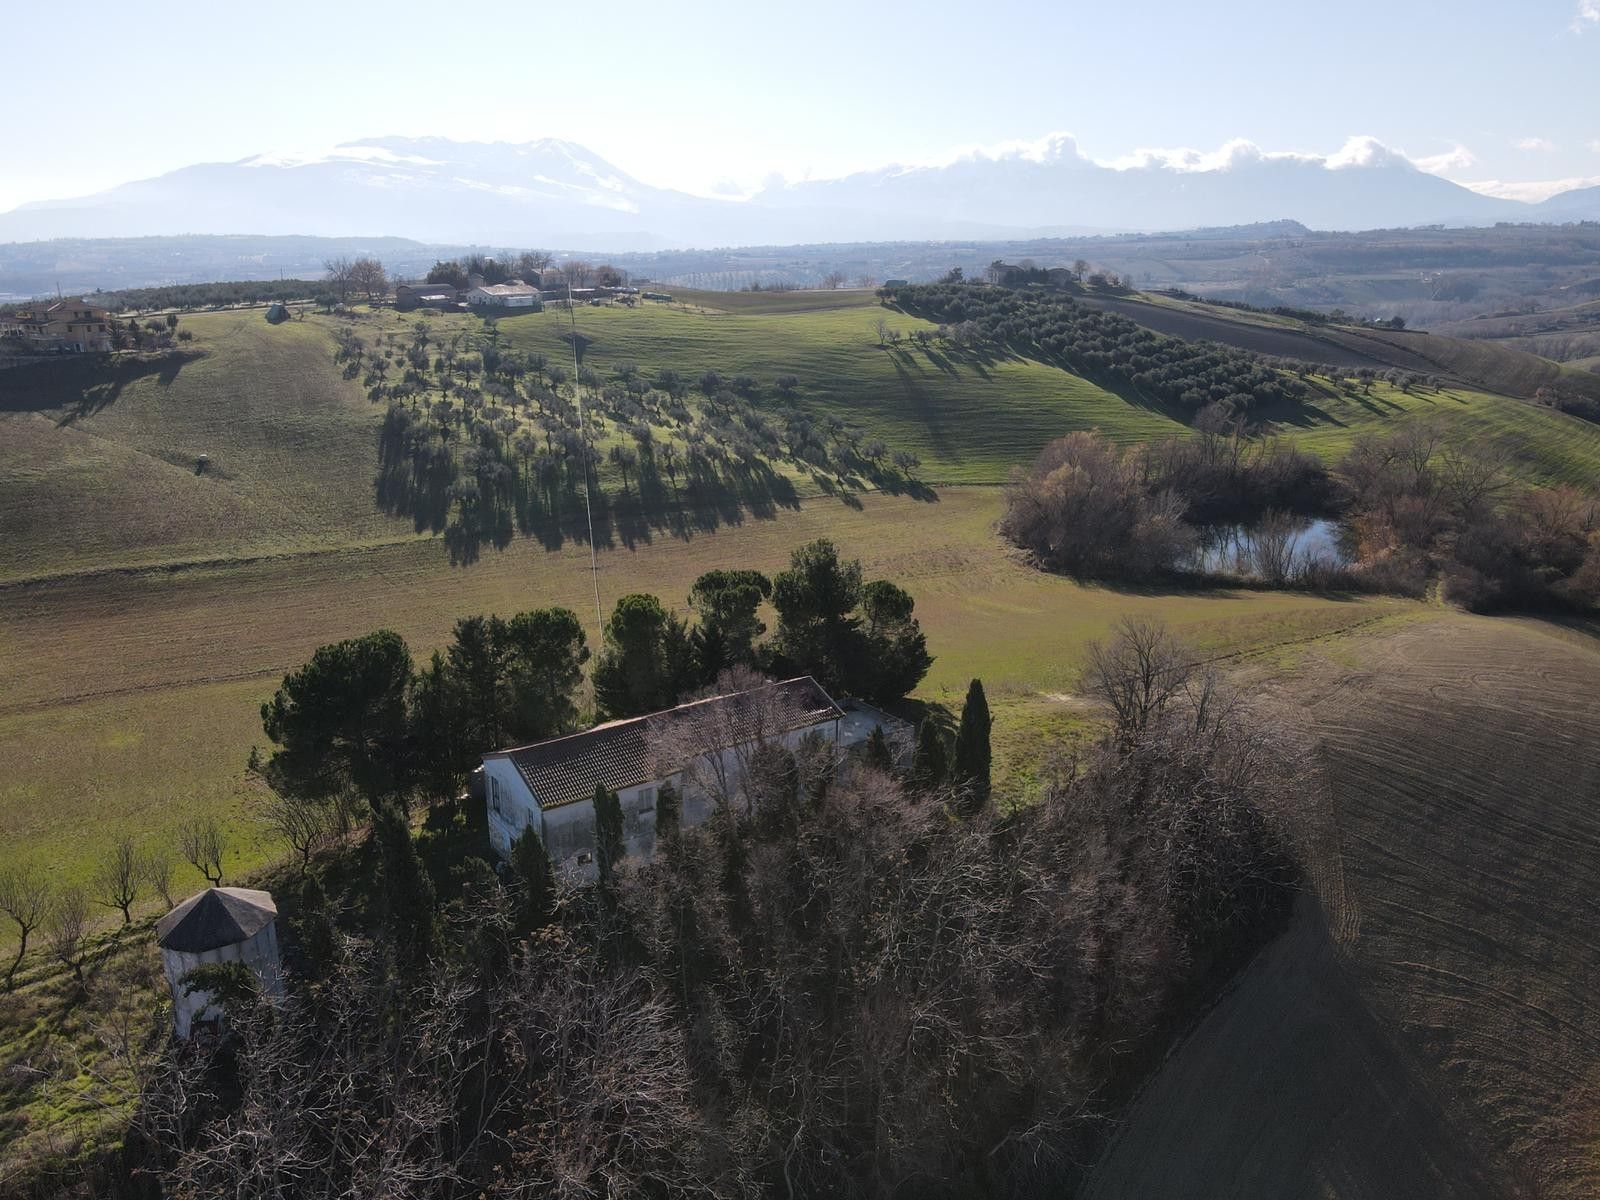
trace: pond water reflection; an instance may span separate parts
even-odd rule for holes
[[[1276,516],[1252,525],[1212,526],[1202,530],[1199,545],[1184,567],[1199,573],[1230,575],[1281,582],[1300,574],[1310,565],[1334,567],[1347,565],[1349,561],[1341,543],[1342,527],[1334,520]]]

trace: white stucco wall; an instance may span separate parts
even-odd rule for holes
[[[242,962],[254,972],[268,995],[279,998],[285,994],[274,921],[270,921],[247,941],[197,953],[180,952],[168,949],[162,949],[163,966],[173,1000],[175,1035],[181,1039],[188,1039],[193,1022],[203,1016],[212,999],[209,993],[198,990],[186,996],[181,980],[192,969],[209,963]]]
[[[488,831],[492,849],[503,859],[509,859],[512,843],[531,822],[543,840],[547,840],[538,807],[516,767],[508,758],[485,758],[483,762]]]
[[[484,763],[488,828],[492,849],[502,858],[509,858],[512,842],[529,823],[535,826],[553,863],[575,869],[580,876],[592,873],[595,843],[593,805],[587,799],[542,810],[509,758],[485,758]],[[686,828],[704,823],[713,813],[715,792],[707,783],[719,777],[718,770],[704,760],[689,770],[689,784],[682,772],[617,791],[624,818],[624,839],[628,854],[648,859],[655,849],[656,805],[661,785],[669,781],[680,793],[680,822]],[[773,739],[793,752],[811,734],[821,734],[837,745],[840,733],[838,720],[828,720]],[[752,747],[748,746],[721,751],[721,778],[736,781]],[[709,781],[697,786],[695,779]]]

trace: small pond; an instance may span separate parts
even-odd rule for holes
[[[1334,520],[1298,518],[1250,525],[1216,525],[1201,530],[1198,548],[1185,565],[1188,570],[1202,573],[1279,580],[1294,576],[1310,563],[1343,566],[1349,561],[1341,543],[1342,527]]]

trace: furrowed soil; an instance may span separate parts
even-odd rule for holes
[[[1517,620],[1448,616],[1312,647],[1292,675],[1267,687],[1266,699],[1312,740],[1325,787],[1305,813],[1312,878],[1290,930],[1264,951],[1149,1083],[1086,1190],[1093,1197],[1375,1198],[1380,1197],[1589,1197],[1600,1191],[1600,752],[1600,643],[1591,632]]]

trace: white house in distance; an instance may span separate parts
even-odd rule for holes
[[[858,701],[835,702],[813,678],[805,676],[604,724],[588,731],[489,754],[482,759],[490,841],[497,855],[509,859],[512,844],[531,824],[554,862],[587,864],[594,848],[593,796],[598,783],[617,794],[624,818],[624,835],[628,854],[648,856],[654,849],[656,802],[662,785],[670,783],[680,795],[680,821],[685,827],[705,822],[713,810],[715,789],[707,788],[711,782],[734,783],[758,745],[780,744],[792,751],[813,734],[842,750],[865,741],[880,724],[896,743],[909,744],[910,725]]]
[[[521,282],[509,282],[500,284],[480,284],[469,289],[466,294],[466,302],[473,308],[537,308],[541,306],[542,295],[539,289]]]

